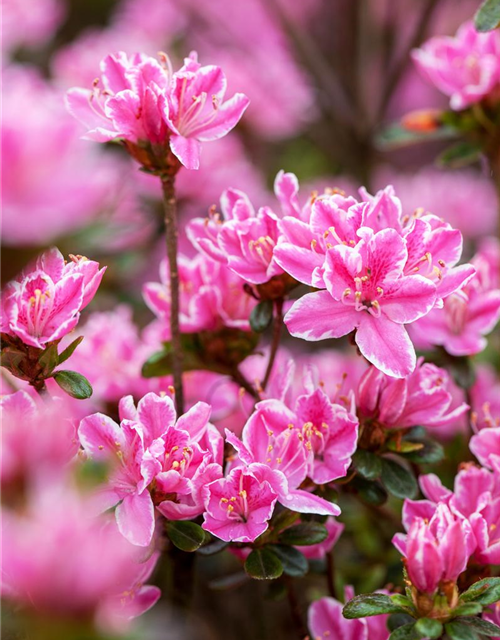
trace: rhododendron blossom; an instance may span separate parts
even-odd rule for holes
[[[120,400],[120,426],[104,414],[95,414],[82,420],[79,429],[79,438],[85,452],[93,458],[110,462],[112,466],[107,487],[99,493],[99,501],[105,509],[118,504],[115,511],[118,528],[131,543],[140,546],[148,546],[153,536],[155,523],[155,504],[172,519],[180,519],[200,514],[203,510],[202,490],[206,481],[214,479],[214,474],[220,466],[222,454],[221,439],[217,432],[209,425],[210,406],[200,402],[177,420],[174,405],[169,397],[149,393],[140,400],[136,409],[130,396]],[[171,500],[178,503],[172,506],[164,503]]]
[[[93,90],[71,89],[66,96],[69,111],[88,128],[87,138],[102,142],[118,139],[123,139],[135,145],[146,142],[161,146],[168,143],[172,152],[182,165],[190,169],[198,169],[202,142],[221,138],[236,125],[248,105],[248,99],[242,94],[237,94],[225,102],[226,80],[221,68],[214,66],[200,66],[195,52],[185,59],[183,68],[174,73],[167,57],[163,56],[160,62],[143,54],[136,53],[129,57],[123,52],[107,56],[101,63],[101,79],[95,82]]]
[[[374,367],[370,367],[363,376],[358,387],[358,407],[361,414],[367,418],[375,420],[386,428],[409,428],[420,425],[428,427],[439,427],[455,422],[468,411],[469,407],[465,402],[452,408],[453,398],[450,392],[451,381],[447,371],[430,363],[426,363],[420,358],[413,373],[403,379],[395,379],[387,376]]]
[[[308,340],[319,340],[344,336],[356,329],[355,340],[362,354],[383,372],[394,377],[404,377],[414,370],[416,363],[415,351],[404,326],[427,314],[433,307],[436,297],[436,287],[431,281],[419,275],[404,275],[403,270],[408,257],[406,245],[400,235],[391,228],[374,233],[366,227],[359,232],[361,238],[359,243],[353,247],[342,245],[337,246],[327,253],[324,279],[328,290],[308,294],[299,299],[285,317],[285,321],[292,335]]]
[[[27,345],[43,349],[47,343],[59,340],[73,329],[78,322],[81,310],[92,300],[103,277],[105,268],[99,269],[98,263],[81,256],[72,256],[70,261],[66,262],[58,250],[54,247],[43,254],[15,280],[9,283],[2,294],[2,332],[12,336],[17,336]]]
[[[460,27],[455,37],[435,37],[425,43],[420,49],[414,50],[413,58],[419,69],[439,90],[450,97],[450,107],[455,110],[460,110],[480,101],[490,93],[500,81],[500,38],[495,30],[485,33],[478,33],[472,22],[467,22]]]

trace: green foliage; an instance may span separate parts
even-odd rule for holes
[[[414,498],[418,489],[417,483],[413,474],[410,470],[400,464],[393,459],[383,457],[382,460],[382,468],[381,481],[389,493],[398,498]]]
[[[375,593],[356,596],[345,605],[343,609],[343,616],[348,619],[362,618],[382,614],[400,612],[402,611],[401,607],[393,602],[390,596]]]
[[[67,393],[67,394],[76,399],[86,399],[91,397],[93,392],[92,388],[88,380],[82,375],[76,372],[68,370],[59,370],[52,376],[61,389]]]
[[[251,577],[258,580],[270,580],[279,578],[283,573],[284,569],[281,561],[276,554],[271,551],[268,547],[254,549],[249,555],[244,565],[246,573]]]
[[[495,603],[500,600],[500,577],[495,577],[491,578],[486,578],[479,581],[474,584],[466,591],[461,596],[461,600],[464,602],[476,602],[482,605],[487,605]]]
[[[444,150],[438,157],[436,160],[437,164],[445,168],[454,169],[462,168],[479,161],[481,154],[482,148],[479,144],[467,141],[460,141]]]
[[[284,544],[304,546],[317,544],[322,542],[328,537],[328,532],[326,528],[323,524],[316,522],[305,522],[283,530],[279,536],[279,542]]]
[[[476,29],[480,32],[486,32],[498,28],[500,25],[500,0],[485,0],[476,13],[474,19]]]
[[[368,480],[373,480],[381,476],[382,468],[382,463],[380,457],[373,452],[361,449],[358,449],[352,457],[352,462],[354,467],[358,473]]]
[[[74,340],[66,349],[64,349],[58,357],[58,364],[61,364],[71,357],[75,350],[83,340],[85,336],[80,336]]]
[[[205,532],[200,526],[195,523],[187,521],[167,521],[165,526],[167,534],[172,543],[178,548],[183,551],[189,552],[193,552],[199,549],[205,540]]]
[[[415,624],[415,631],[422,637],[428,638],[431,640],[439,639],[443,632],[443,627],[442,623],[437,620],[426,618],[420,618]]]
[[[278,544],[269,547],[282,563],[284,573],[290,576],[299,578],[305,576],[309,568],[309,564],[306,557],[297,549],[292,546]]]
[[[258,333],[261,333],[269,327],[272,321],[273,315],[273,300],[263,300],[256,305],[252,310],[249,320],[252,330]]]

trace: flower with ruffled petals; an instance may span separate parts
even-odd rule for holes
[[[364,228],[357,233],[362,240],[354,247],[343,245],[336,246],[327,253],[325,273],[324,277],[327,290],[307,294],[297,301],[284,318],[291,335],[314,341],[329,338],[338,338],[356,330],[355,340],[362,354],[379,369],[388,375],[401,378],[412,372],[416,364],[415,351],[404,326],[427,314],[433,307],[436,296],[436,286],[428,279],[418,275],[404,275],[403,270],[408,257],[408,252],[403,238],[392,228],[373,233],[372,229]]]
[[[78,322],[81,310],[93,299],[106,268],[99,269],[98,263],[79,256],[72,256],[70,261],[66,262],[59,250],[53,248],[43,254],[15,280],[8,284],[2,295],[2,332],[20,338],[24,344],[43,349],[46,344],[60,339],[72,330]]]
[[[413,58],[419,69],[439,90],[450,97],[450,107],[455,110],[460,110],[480,101],[491,93],[500,80],[500,38],[495,30],[485,33],[476,32],[473,22],[466,22],[459,29],[455,37],[435,37],[425,43],[420,49],[414,50]]]

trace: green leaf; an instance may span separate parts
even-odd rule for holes
[[[214,555],[221,552],[226,549],[229,545],[229,543],[225,541],[215,538],[207,544],[205,544],[197,549],[197,553],[205,556],[209,556]]]
[[[269,548],[264,547],[262,548],[254,549],[247,558],[244,566],[245,570],[250,577],[259,580],[270,580],[278,578],[282,575],[284,569],[281,561]]]
[[[433,464],[437,463],[444,459],[444,448],[438,442],[428,439],[423,439],[419,442],[424,446],[417,451],[406,452],[402,452],[403,457],[408,460],[415,463],[420,464],[424,463]]]
[[[479,640],[478,636],[472,628],[458,621],[454,620],[445,624],[445,630],[447,634],[451,640]]]
[[[500,627],[486,620],[476,617],[462,617],[456,619],[456,622],[467,626],[473,629],[477,632],[482,635],[489,636],[493,636],[497,637],[500,636]]]
[[[380,505],[384,504],[387,500],[387,493],[379,482],[369,481],[357,475],[352,481],[352,485],[357,491],[362,499],[369,504]]]
[[[432,640],[439,638],[443,632],[443,628],[442,623],[437,620],[426,618],[420,618],[415,625],[415,631],[422,637],[428,638]]]
[[[482,611],[483,607],[480,603],[472,602],[462,604],[453,610],[453,617],[462,616],[474,616],[480,614]]]
[[[52,372],[59,363],[58,350],[57,344],[53,343],[44,350],[37,361],[42,368],[43,372],[43,377],[49,377]]]
[[[444,150],[438,157],[436,161],[437,164],[443,167],[454,169],[465,167],[479,160],[482,150],[480,145],[465,141],[461,141]]]
[[[93,390],[88,380],[82,375],[76,372],[68,370],[59,370],[54,373],[53,377],[61,389],[73,398],[80,399],[86,399],[92,396]]]
[[[415,497],[418,487],[413,473],[392,459],[388,458],[382,458],[382,470],[381,479],[384,486],[392,495],[402,499]]]
[[[274,532],[278,532],[289,527],[297,522],[299,515],[298,513],[292,511],[285,509],[273,517],[270,524]]]
[[[157,352],[151,355],[142,367],[142,376],[146,378],[160,377],[172,374],[172,362],[170,345],[167,345],[163,351]]]
[[[384,594],[377,594],[375,593],[356,596],[345,605],[343,609],[343,616],[348,619],[362,618],[387,613],[402,612],[401,607],[395,604],[390,597]]]
[[[277,544],[279,545],[273,545],[269,547],[272,551],[280,560],[283,566],[284,573],[292,577],[303,577],[308,572],[309,566],[307,559],[299,550],[291,546]]]
[[[29,377],[24,374],[21,366],[27,359],[27,354],[23,351],[19,350],[9,346],[2,349],[1,354],[1,366],[9,370],[15,376],[25,380],[29,380]]]
[[[302,546],[318,544],[324,541],[328,536],[328,532],[326,528],[323,524],[316,522],[309,522],[296,525],[282,531],[279,537],[279,542],[290,545],[298,545]]]
[[[398,442],[394,440],[390,440],[387,445],[389,450],[400,454],[411,453],[423,449],[424,445],[422,442],[412,442],[405,440]]]
[[[218,591],[224,591],[236,588],[241,586],[249,581],[249,576],[243,571],[239,571],[234,573],[211,580],[208,584],[209,588]]]
[[[80,336],[74,340],[68,347],[62,351],[58,358],[58,364],[62,364],[65,361],[71,357],[75,350],[78,346],[83,340],[85,336]]]
[[[393,631],[402,626],[409,624],[414,624],[414,619],[408,613],[397,612],[390,615],[387,621],[387,626],[390,631]]]
[[[249,320],[252,330],[258,333],[262,333],[271,323],[273,316],[273,301],[269,300],[265,300],[258,303],[252,310]]]
[[[476,13],[474,17],[475,26],[478,32],[483,32],[491,31],[500,25],[500,0],[485,0]]]
[[[388,127],[379,134],[375,139],[375,143],[378,148],[385,151],[408,147],[413,145],[435,140],[441,140],[453,138],[457,136],[457,132],[451,127],[441,126],[432,131],[426,132],[419,132],[411,131],[399,124],[393,124]]]
[[[413,606],[411,600],[407,597],[400,594],[395,594],[390,596],[391,599],[393,603],[400,607],[404,607],[413,608]]]
[[[175,546],[183,551],[189,552],[193,552],[199,549],[205,540],[205,533],[201,527],[195,523],[188,521],[167,521],[165,526],[168,537]]]
[[[413,622],[399,627],[393,631],[390,635],[388,640],[414,640],[419,637],[415,630],[415,623]]]
[[[380,457],[372,452],[362,449],[358,449],[352,458],[352,462],[358,473],[368,480],[373,480],[377,478],[381,475],[382,465]]]
[[[461,596],[461,601],[468,602],[472,601],[480,603],[482,605],[487,605],[495,603],[500,600],[500,577],[494,577],[492,578],[485,578],[475,583],[466,591]]]

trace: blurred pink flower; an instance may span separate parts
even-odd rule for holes
[[[344,336],[356,329],[355,340],[362,354],[383,372],[394,377],[404,377],[414,370],[416,363],[415,351],[404,326],[427,314],[435,303],[436,287],[430,280],[419,275],[404,275],[403,270],[408,258],[408,250],[402,237],[393,229],[386,229],[375,233],[367,228],[362,228],[360,242],[354,246],[339,245],[332,248],[327,254],[324,279],[328,290],[307,294],[299,299],[285,316],[285,322],[292,335],[313,341]]]
[[[224,326],[250,331],[249,316],[257,301],[243,290],[244,281],[227,267],[214,262],[200,254],[191,259],[179,255],[180,294],[181,300],[180,327],[183,332],[195,332],[205,330],[217,330]],[[166,333],[170,310],[168,264],[165,259],[160,266],[160,283],[146,283],[143,288],[143,294],[146,304],[164,323]],[[163,339],[168,339],[167,332]]]
[[[455,110],[460,110],[480,101],[490,93],[500,80],[500,39],[496,30],[486,33],[478,33],[472,21],[462,24],[455,37],[442,36],[433,38],[425,43],[421,48],[413,51],[413,58],[420,71],[441,91],[450,97],[450,107]]]
[[[92,506],[65,483],[56,486],[49,484],[31,494],[26,512],[18,514],[4,508],[2,529],[3,537],[2,595],[9,600],[34,608],[37,612],[81,620],[84,616],[92,616],[105,624],[115,623],[120,619],[124,621],[143,613],[159,599],[160,592],[157,587],[143,586],[141,582],[149,577],[156,561],[155,556],[145,565],[139,564],[134,548],[119,534],[113,522],[103,517],[88,517]]]
[[[79,320],[80,312],[93,298],[98,288],[106,268],[99,269],[99,264],[81,256],[71,256],[71,260],[67,263],[58,249],[52,248],[40,256],[31,266],[26,268],[18,278],[7,285],[2,296],[2,332],[19,337],[25,344],[42,349],[46,344],[60,339],[73,330]]]
[[[59,0],[41,0],[34,3],[30,0],[4,0],[2,7],[3,26],[2,31],[2,49],[9,50],[19,47],[35,48],[42,45],[53,36],[65,17],[65,4]],[[18,26],[22,24],[22,30]]]
[[[99,150],[83,144],[79,138],[79,126],[66,111],[59,94],[31,67],[13,66],[3,70],[4,80],[9,86],[9,92],[4,96],[1,135],[3,151],[7,160],[2,166],[3,204],[2,232],[4,243],[12,245],[43,245],[57,237],[74,231],[89,223],[110,203],[110,193],[115,188],[117,175],[113,159],[103,157]],[[24,117],[26,104],[37,104],[29,118]]]
[[[357,393],[358,409],[363,416],[373,419],[387,428],[409,428],[420,425],[427,427],[441,427],[458,421],[470,407],[462,401],[457,407],[449,388],[452,383],[447,371],[430,363],[424,363],[423,358],[419,358],[415,370],[404,379],[395,379],[387,376],[374,367],[370,367],[365,373],[360,381]]]
[[[482,429],[494,427],[500,427],[500,381],[491,367],[483,364],[477,367],[476,380],[471,390],[472,406],[471,423],[475,432],[481,431]]]
[[[207,492],[203,528],[222,540],[237,542],[252,542],[268,528],[268,522],[272,514],[277,499],[277,495],[260,472],[261,465],[250,465],[246,467],[238,467],[234,469],[224,478],[214,481],[207,485]]]

